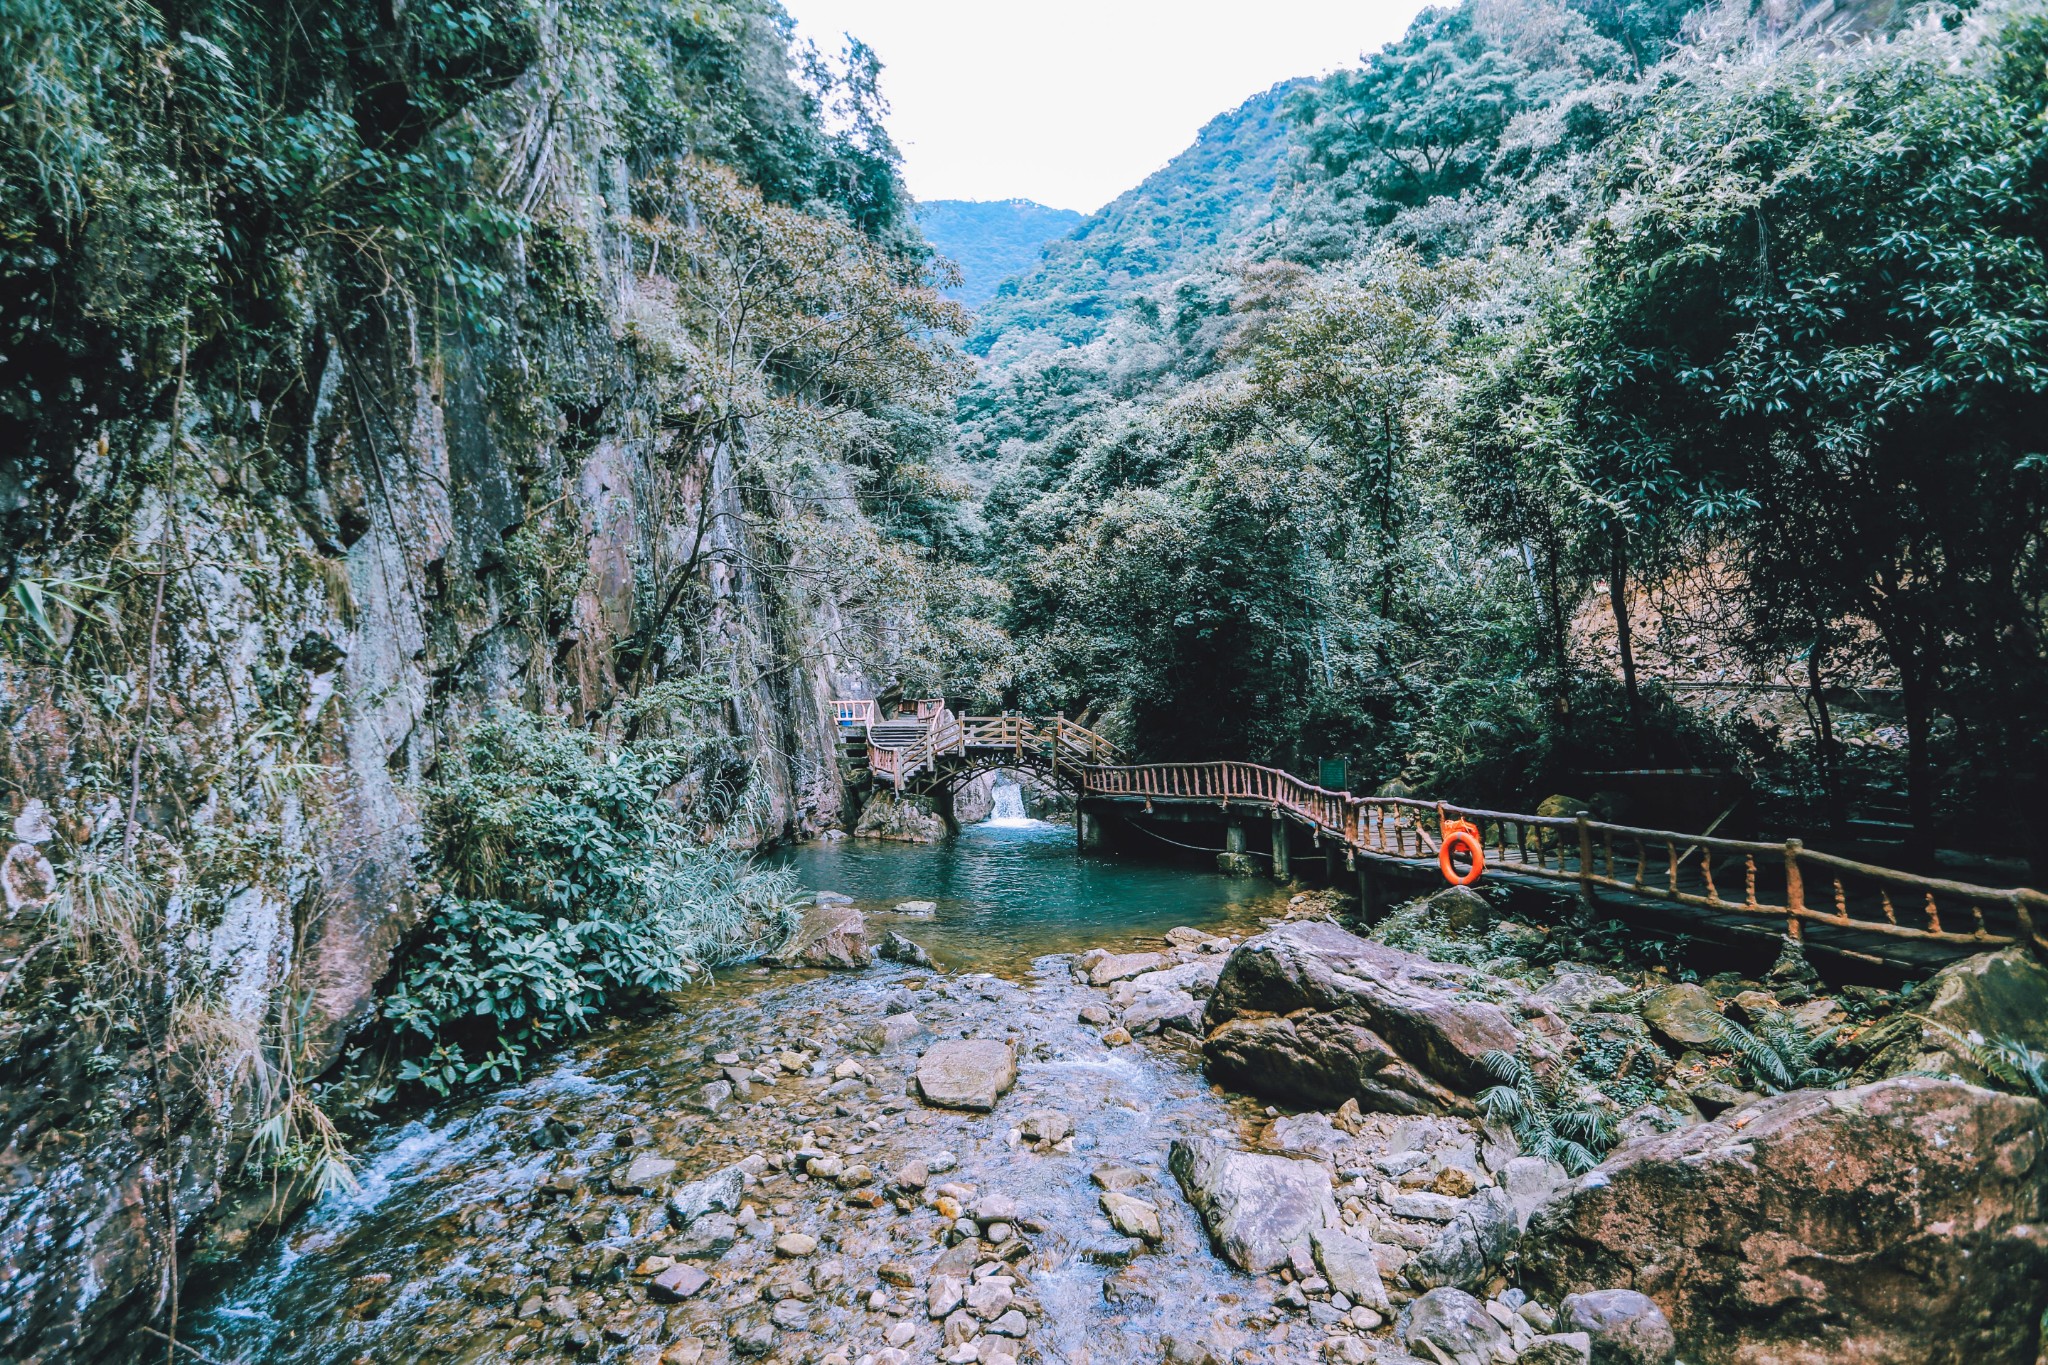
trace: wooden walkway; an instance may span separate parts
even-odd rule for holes
[[[1488,875],[1564,886],[1670,910],[1680,923],[1725,930],[1751,926],[1850,954],[1919,967],[2021,941],[2048,958],[2048,895],[2028,888],[1990,888],[1871,865],[1806,847],[1798,838],[1766,843],[1612,824],[1586,816],[1550,817],[1324,789],[1279,769],[1239,761],[1129,765],[1102,736],[1063,718],[955,717],[939,702],[920,703],[916,717],[894,722],[879,719],[872,701],[835,702],[842,735],[865,748],[868,776],[899,791],[939,788],[967,773],[1005,766],[1033,768],[1068,786],[1083,803],[1129,805],[1149,811],[1160,805],[1250,809],[1310,827],[1318,842],[1330,841],[1353,867],[1360,861],[1424,869],[1435,866],[1444,822],[1466,820],[1482,831]]]

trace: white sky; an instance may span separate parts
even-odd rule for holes
[[[783,0],[803,36],[835,54],[849,31],[873,47],[885,65],[882,90],[893,108],[888,124],[904,156],[906,180],[918,199],[1030,199],[1055,207],[1092,211],[1132,186],[1187,146],[1206,121],[1284,78],[1324,74],[1399,36],[1422,6],[1421,0],[1243,0],[893,0]]]

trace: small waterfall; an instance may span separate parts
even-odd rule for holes
[[[993,805],[991,814],[986,823],[996,827],[1023,827],[1035,825],[1039,823],[1028,816],[1024,805],[1021,784],[996,784],[992,790]]]

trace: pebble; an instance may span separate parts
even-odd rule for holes
[[[818,1243],[815,1237],[802,1233],[791,1233],[778,1238],[775,1243],[775,1249],[782,1256],[793,1258],[808,1256],[816,1250]]]

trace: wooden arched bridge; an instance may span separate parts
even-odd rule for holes
[[[1362,795],[1320,787],[1279,769],[1243,762],[1132,764],[1104,737],[1065,717],[957,716],[940,700],[916,702],[907,714],[883,716],[872,699],[834,702],[849,778],[904,793],[936,795],[946,802],[963,782],[994,769],[1030,769],[1074,793],[1081,846],[1099,846],[1104,816],[1132,820],[1193,814],[1224,820],[1228,858],[1268,857],[1275,876],[1287,878],[1295,861],[1319,861],[1334,882],[1341,870],[1358,875],[1361,903],[1376,904],[1374,874],[1434,870],[1446,821],[1466,820],[1481,830],[1488,875],[1527,885],[1564,886],[1591,901],[1657,912],[1676,930],[1720,937],[1787,936],[1847,958],[1917,969],[2019,942],[2048,958],[2048,896],[2034,889],[1987,887],[1874,865],[1809,848],[1799,840],[1741,840],[1602,822],[1583,813],[1567,817],[1479,809],[1405,797]],[[1270,850],[1250,851],[1245,816],[1264,818]],[[1304,834],[1313,852],[1297,852]]]

